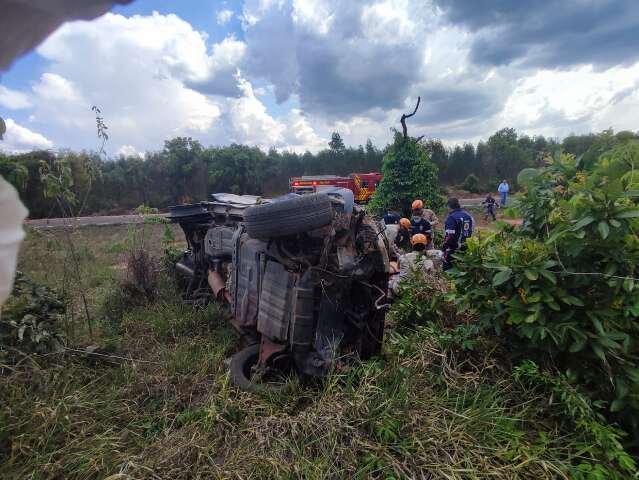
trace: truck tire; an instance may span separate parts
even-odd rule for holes
[[[330,199],[328,195],[320,193],[315,193],[272,203],[250,207],[244,212],[244,221],[248,235],[253,238],[264,239],[296,234],[322,227],[331,223],[333,217],[333,213]]]
[[[242,390],[254,392],[259,389],[255,389],[258,385],[250,381],[251,373],[251,368],[257,363],[259,355],[259,343],[248,346],[236,353],[231,357],[229,366],[230,372],[230,380],[232,384]]]
[[[254,393],[258,393],[273,392],[281,389],[284,383],[261,382],[257,382],[251,379],[251,373],[252,367],[258,362],[260,348],[260,344],[256,343],[245,348],[236,353],[231,357],[229,366],[230,374],[230,383],[242,390]]]

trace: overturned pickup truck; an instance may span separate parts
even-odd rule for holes
[[[211,297],[229,303],[233,325],[239,334],[243,348],[230,359],[231,379],[238,387],[254,391],[272,387],[284,377],[295,372],[303,378],[322,378],[336,365],[354,359],[366,359],[378,353],[382,342],[389,270],[388,242],[379,225],[355,204],[351,190],[335,188],[303,197],[293,194],[271,200],[227,194],[212,194],[213,201],[170,207],[170,219],[182,225],[189,247],[175,267],[185,278],[185,299],[199,303]]]

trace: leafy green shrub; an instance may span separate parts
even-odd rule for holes
[[[416,270],[408,275],[399,286],[398,297],[394,303],[388,319],[400,327],[410,327],[426,321],[433,321],[443,324],[455,323],[457,318],[455,307],[448,295],[448,281],[437,271],[425,272]]]
[[[466,178],[462,184],[461,187],[465,190],[471,193],[477,193],[480,191],[479,184],[479,179],[475,175],[471,173]]]
[[[639,163],[639,142],[633,141],[616,148],[602,156],[590,171],[582,171],[573,155],[560,155],[528,183],[519,201],[519,208],[523,216],[523,228],[504,227],[501,232],[480,240],[472,239],[453,273],[460,307],[478,312],[482,324],[508,337],[513,352],[574,375],[575,380],[589,397],[606,405],[607,412],[635,434],[639,433],[639,295],[636,287],[639,274],[639,209],[637,205],[639,194],[639,173],[634,170]]]
[[[370,203],[371,211],[381,211],[388,207],[401,212],[407,217],[411,210],[411,204],[414,199],[421,199],[428,208],[436,210],[443,204],[443,200],[439,193],[437,166],[431,161],[425,148],[413,138],[404,138],[401,133],[395,132],[394,143],[388,147],[384,156],[382,168],[383,177]]]
[[[606,423],[605,419],[598,411],[597,405],[577,390],[572,383],[571,376],[564,374],[553,376],[547,371],[542,370],[533,362],[528,360],[512,369],[513,378],[527,389],[539,389],[550,398],[548,405],[554,416],[565,418],[565,430],[574,432],[572,442],[576,450],[580,452],[581,462],[575,465],[571,472],[571,478],[579,479],[604,478],[618,479],[626,478],[637,470],[636,463],[623,447],[620,440],[627,435],[623,431]],[[606,458],[608,466],[603,466],[599,460]]]
[[[64,344],[64,337],[61,326],[61,321],[65,312],[65,304],[55,292],[48,288],[35,283],[18,271],[16,275],[13,291],[10,297],[2,308],[2,316],[0,320],[0,359],[12,360],[14,349],[30,353],[42,353],[60,350]]]
[[[144,218],[144,224],[170,224],[170,220],[167,218],[163,216],[147,216],[145,217]]]
[[[135,208],[134,212],[137,214],[141,215],[156,214],[160,212],[157,208],[148,206],[149,205],[142,204]]]

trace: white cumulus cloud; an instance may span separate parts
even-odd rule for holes
[[[31,106],[31,101],[28,95],[22,92],[10,89],[1,85],[0,86],[0,105],[8,109],[14,110],[27,108]]]
[[[138,151],[134,146],[130,145],[123,145],[117,150],[116,155],[121,156],[129,157],[130,156],[134,156],[143,157],[143,153]]]
[[[174,14],[124,15],[107,14],[92,22],[75,22],[64,25],[36,50],[45,61],[39,78],[32,78],[20,89],[0,86],[0,113],[15,119],[28,118],[28,126],[59,147],[97,149],[96,118],[90,107],[97,105],[108,128],[107,153],[113,155],[160,149],[167,138],[188,135],[209,146],[234,142],[299,151],[324,149],[332,131],[339,130],[347,144],[364,144],[368,137],[380,148],[391,139],[390,127],[399,128],[399,117],[413,108],[418,95],[423,98],[419,111],[409,122],[409,133],[440,138],[446,142],[477,141],[508,125],[527,133],[557,136],[606,129],[636,129],[639,117],[639,63],[558,63],[546,68],[529,62],[477,62],[477,55],[483,36],[480,30],[461,20],[442,1],[370,0],[355,2],[332,0],[245,0],[235,7],[243,32],[235,32],[234,11],[222,6],[212,13],[219,22],[210,36]],[[22,111],[11,115],[1,109]]]
[[[190,136],[208,144],[224,144],[233,141],[268,147],[287,147],[303,149],[307,138],[310,148],[318,142],[311,128],[302,118],[294,114],[284,114],[281,119],[274,118],[253,91],[251,84],[242,74],[240,67],[246,53],[246,44],[230,35],[215,44],[210,44],[206,35],[175,15],[154,14],[149,16],[135,16],[128,18],[120,15],[108,14],[93,22],[79,22],[67,24],[50,37],[37,51],[48,62],[44,72],[28,91],[1,91],[1,98],[13,105],[31,105],[30,125],[37,128],[62,147],[95,149],[99,143],[96,130],[96,118],[91,106],[99,107],[109,135],[105,148],[108,154],[128,154],[161,148],[164,140],[177,136]],[[287,122],[292,122],[302,130],[296,136],[285,133],[290,130]]]
[[[216,13],[216,18],[218,25],[222,25],[221,26],[226,24],[230,21],[233,16],[233,11],[228,9],[222,9]]]
[[[21,152],[40,149],[48,149],[53,147],[53,142],[42,135],[18,124],[13,119],[9,118],[5,120],[6,126],[6,132],[0,142],[0,150],[11,152]]]

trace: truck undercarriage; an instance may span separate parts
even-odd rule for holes
[[[353,202],[353,193],[345,188],[303,196],[291,194],[271,201],[255,197],[214,193],[210,202],[170,207],[170,218],[181,225],[189,246],[175,268],[184,278],[185,300],[198,303],[205,302],[212,298],[229,304],[233,326],[239,333],[243,349],[231,357],[231,380],[240,388],[259,391],[269,385],[263,380],[294,372],[304,378],[321,378],[337,365],[351,359],[366,359],[379,353],[383,336],[385,304],[389,272],[388,242],[379,225]]]

